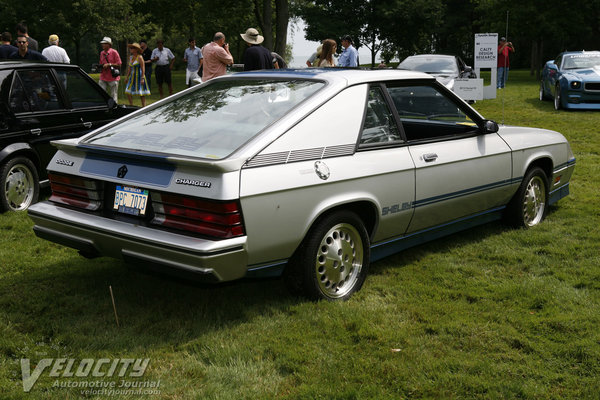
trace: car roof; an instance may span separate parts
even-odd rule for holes
[[[560,54],[562,55],[566,55],[583,54],[587,54],[600,55],[600,51],[589,51],[582,50],[578,51],[566,51]]]
[[[79,66],[73,64],[55,63],[43,61],[37,61],[39,62],[28,60],[8,60],[0,60],[0,69],[16,68],[17,67],[22,68],[33,67],[33,68],[42,66],[47,67],[58,67],[75,68],[79,68]]]
[[[453,55],[437,54],[421,54],[417,55],[414,55],[406,57],[405,59],[412,58],[426,58],[424,57],[431,58],[455,58],[457,57]]]
[[[260,77],[271,78],[294,79],[314,79],[323,80],[329,83],[340,83],[350,85],[379,81],[396,80],[412,80],[416,79],[425,80],[436,80],[431,75],[420,72],[404,70],[392,69],[328,68],[304,68],[300,69],[283,69],[252,71],[242,72],[226,76],[229,78],[244,77]]]

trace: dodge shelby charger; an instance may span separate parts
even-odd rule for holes
[[[218,282],[246,277],[283,275],[290,289],[313,299],[346,299],[363,285],[371,261],[443,235],[503,217],[517,226],[532,227],[543,220],[549,205],[567,195],[575,161],[567,140],[555,131],[497,125],[480,114],[429,75],[413,71],[309,69],[248,72],[216,78],[161,101],[80,138],[54,142],[58,150],[48,166],[52,197],[28,209],[38,236],[79,250],[84,257],[108,256],[173,273],[184,273]]]

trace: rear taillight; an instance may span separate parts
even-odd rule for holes
[[[244,231],[241,214],[241,209],[238,201],[232,201],[220,202],[193,198],[169,194],[153,192],[151,196],[155,216],[151,223],[167,227],[192,232],[217,238],[230,238],[244,235]]]
[[[56,203],[92,211],[100,209],[102,204],[102,192],[99,183],[93,180],[61,174],[49,173],[48,175],[50,182],[52,194],[48,201]]]

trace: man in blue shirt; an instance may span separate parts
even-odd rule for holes
[[[189,47],[185,51],[183,61],[187,63],[186,74],[186,85],[190,88],[194,83],[194,79],[200,79],[199,72],[203,62],[203,56],[201,50],[195,46],[196,43],[194,38],[190,38],[188,41]]]
[[[47,58],[40,53],[36,51],[28,49],[28,42],[27,37],[23,36],[18,36],[17,41],[18,49],[8,57],[12,59],[31,60],[48,61]]]
[[[352,39],[350,35],[346,35],[341,38],[341,43],[344,48],[338,60],[338,67],[358,67],[358,51],[352,45]]]
[[[0,45],[0,59],[4,59],[9,58],[9,56],[13,53],[17,51],[17,47],[10,45],[10,43],[12,40],[12,35],[8,32],[3,32],[1,36]]]

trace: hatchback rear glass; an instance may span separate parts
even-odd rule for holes
[[[204,158],[219,159],[225,158],[265,128],[286,114],[294,107],[323,87],[323,82],[304,80],[255,80],[241,79],[217,81],[136,116],[86,139],[85,143],[108,147]]]

